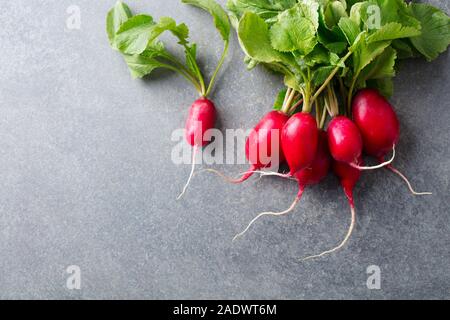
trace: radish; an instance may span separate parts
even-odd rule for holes
[[[195,157],[199,148],[207,145],[211,141],[205,140],[205,133],[209,130],[215,127],[217,113],[213,102],[204,97],[202,97],[193,103],[189,110],[185,128],[185,136],[187,143],[193,147],[192,152],[192,162],[191,171],[187,182],[183,189],[182,193],[176,199],[180,199],[185,193],[193,176],[195,169]]]
[[[301,260],[307,260],[322,257],[337,251],[344,247],[350,238],[355,226],[356,220],[356,213],[354,203],[354,198],[353,191],[356,184],[360,178],[361,174],[360,170],[346,163],[337,161],[333,161],[332,168],[335,175],[339,178],[345,194],[347,198],[351,211],[351,223],[347,233],[343,241],[336,247],[330,250],[325,251],[317,255],[309,256]],[[363,164],[361,156],[357,161],[358,166]]]
[[[245,152],[247,160],[250,162],[251,166],[248,171],[243,174],[241,178],[235,179],[227,177],[218,171],[211,169],[204,170],[207,171],[212,172],[220,176],[230,183],[238,184],[244,182],[254,174],[258,170],[279,164],[284,161],[285,157],[281,148],[281,135],[282,129],[288,120],[289,119],[288,115],[280,111],[271,111],[264,116],[253,129],[246,141]],[[277,141],[272,141],[273,139],[277,139]],[[263,155],[266,159],[262,159]]]
[[[120,1],[107,13],[107,33],[111,47],[122,54],[134,78],[142,78],[153,74],[154,69],[165,69],[179,74],[193,86],[201,97],[190,106],[185,136],[188,143],[193,147],[192,164],[191,172],[187,182],[178,198],[179,200],[185,193],[194,173],[195,165],[195,156],[198,149],[208,144],[204,136],[205,132],[213,128],[216,120],[216,110],[213,102],[207,99],[211,92],[217,77],[225,61],[229,48],[229,41],[231,29],[229,18],[224,9],[215,0],[182,0],[182,2],[198,7],[208,12],[213,18],[214,24],[224,43],[222,54],[208,84],[197,61],[198,51],[197,44],[191,42],[189,38],[189,28],[185,23],[177,24],[175,20],[169,17],[162,17],[157,23],[152,16],[143,14],[133,15],[129,7],[124,3]],[[161,35],[166,32],[171,33],[177,40],[178,45],[182,47],[185,57],[183,61],[169,51],[160,39]]]
[[[242,236],[243,236],[256,221],[263,216],[269,215],[276,216],[282,216],[292,211],[300,200],[306,187],[312,185],[317,184],[327,176],[331,165],[331,159],[328,148],[327,135],[325,131],[319,131],[318,138],[317,151],[310,167],[305,168],[294,174],[294,176],[298,183],[298,193],[294,201],[286,211],[275,213],[277,212],[264,212],[255,217],[242,232],[234,237],[233,241]]]
[[[355,123],[359,129],[364,143],[364,150],[367,154],[376,158],[382,163],[386,155],[397,143],[399,139],[400,127],[398,118],[391,104],[377,91],[373,89],[363,89],[358,92],[354,98],[353,103],[353,116]],[[385,167],[401,177],[407,184],[411,192],[415,195],[428,195],[432,193],[427,192],[417,193],[412,187],[408,179],[400,172],[390,164]]]
[[[357,163],[362,153],[363,147],[363,142],[361,134],[358,128],[354,122],[345,116],[335,116],[328,126],[328,137],[329,147],[332,157],[337,161],[343,162],[348,164],[354,168],[360,170],[369,170],[378,169],[391,163],[395,157],[395,148],[393,148],[393,155],[392,159],[377,166],[369,167],[360,167]]]
[[[302,112],[296,114],[291,117],[283,128],[281,136],[281,140],[283,151],[290,169],[289,176],[294,176],[297,172],[310,166],[315,158],[317,151],[318,139],[319,135],[316,120],[308,113]]]

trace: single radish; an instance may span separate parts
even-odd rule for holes
[[[317,255],[310,256],[301,260],[307,260],[322,257],[329,254],[337,251],[344,247],[350,238],[355,226],[356,220],[356,214],[354,202],[354,197],[353,192],[354,188],[359,180],[361,175],[361,170],[357,169],[346,163],[337,161],[333,161],[332,166],[333,171],[338,178],[339,178],[345,194],[347,198],[351,211],[351,223],[347,233],[343,241],[336,247],[330,250],[325,251]],[[364,165],[361,156],[357,161],[357,165]]]
[[[245,152],[246,157],[251,166],[240,178],[235,179],[227,177],[216,170],[210,169],[204,170],[215,173],[231,183],[239,184],[247,180],[258,170],[269,167],[279,165],[285,158],[281,146],[281,135],[282,129],[289,119],[288,115],[280,111],[271,111],[264,116],[253,129],[246,141]]]
[[[205,133],[209,130],[215,128],[216,116],[216,109],[213,102],[204,97],[202,97],[194,102],[190,108],[187,119],[185,129],[185,136],[186,140],[192,147],[197,148],[202,147],[207,145],[210,141],[205,139]]]
[[[393,150],[399,139],[400,131],[400,127],[398,118],[391,104],[377,91],[373,89],[363,89],[358,92],[354,98],[352,107],[353,111],[353,118],[362,136],[364,146],[364,150],[367,154],[376,158],[382,163],[387,153]],[[428,192],[418,193],[413,189],[408,179],[399,171],[390,164],[385,167],[400,176],[407,184],[411,192],[416,195],[425,195],[432,194]]]
[[[332,157],[337,161],[346,163],[358,170],[371,170],[380,168],[389,164],[394,160],[395,152],[392,159],[389,161],[373,167],[362,167],[357,164],[360,157],[361,157],[363,148],[363,140],[360,131],[354,122],[345,116],[335,116],[328,126],[328,137],[329,147]]]
[[[185,136],[187,143],[193,147],[192,152],[191,171],[187,182],[178,198],[179,199],[183,196],[187,189],[193,176],[195,168],[195,158],[198,149],[207,145],[210,141],[206,139],[205,134],[209,129],[214,129],[217,115],[216,109],[213,102],[209,100],[205,97],[201,97],[192,104],[189,110],[185,128]]]
[[[186,124],[186,131],[185,136],[188,143],[193,147],[191,172],[187,182],[178,198],[179,199],[184,195],[194,173],[195,165],[195,157],[198,149],[209,143],[205,138],[205,132],[213,128],[216,120],[216,110],[214,104],[208,99],[218,75],[225,61],[229,48],[231,25],[226,11],[215,1],[199,1],[183,0],[182,2],[199,8],[209,13],[213,18],[214,24],[224,43],[223,52],[208,84],[197,61],[198,46],[194,43],[190,43],[188,27],[184,24],[177,24],[175,20],[169,17],[163,17],[157,22],[149,15],[133,15],[129,7],[119,0],[114,8],[109,11],[107,17],[107,32],[111,47],[123,54],[133,77],[140,78],[152,75],[155,68],[164,69],[177,73],[194,86],[201,98],[195,101],[190,108]],[[183,61],[169,51],[160,38],[165,32],[169,32],[178,40],[178,44],[183,48],[185,58]],[[149,65],[145,67],[141,67],[145,64]]]
[[[317,152],[318,139],[319,135],[316,120],[308,113],[302,112],[294,115],[288,120],[282,131],[281,138],[282,147],[285,157],[290,169],[289,176],[293,176],[299,171],[308,167],[312,164]]]
[[[331,157],[328,148],[327,135],[325,131],[319,131],[318,138],[317,151],[311,166],[303,169],[294,174],[294,176],[298,183],[298,193],[294,201],[286,211],[280,212],[263,212],[254,218],[245,229],[245,230],[234,237],[233,241],[239,237],[243,236],[256,221],[263,216],[270,215],[275,216],[279,216],[287,214],[292,211],[300,200],[306,187],[312,185],[317,184],[327,176],[331,165]]]

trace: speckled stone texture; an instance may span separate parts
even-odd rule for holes
[[[120,55],[110,49],[105,33],[105,14],[115,1],[67,0],[3,0],[1,12],[0,99],[0,298],[63,299],[143,298],[158,299],[393,299],[450,298],[450,205],[449,200],[450,142],[450,55],[446,53],[433,63],[416,60],[403,63],[396,79],[395,96],[391,99],[403,124],[396,165],[409,176],[418,189],[434,191],[432,197],[412,197],[399,178],[384,170],[365,174],[356,190],[358,220],[355,232],[348,246],[338,254],[301,264],[297,258],[334,246],[344,235],[349,223],[349,209],[336,179],[332,175],[321,185],[308,189],[295,214],[282,218],[268,218],[256,224],[242,240],[232,243],[231,239],[259,211],[283,209],[290,204],[296,192],[296,183],[275,179],[253,180],[242,186],[231,186],[208,174],[196,175],[186,197],[180,201],[175,200],[189,172],[188,165],[175,166],[171,161],[171,132],[183,126],[188,107],[195,97],[194,91],[178,75],[162,72],[146,81],[132,80]],[[213,96],[220,112],[219,128],[249,128],[269,109],[282,81],[260,68],[247,73],[242,62],[243,56],[234,36],[230,54]],[[199,44],[200,62],[211,73],[223,46],[208,16],[175,0],[130,1],[134,12],[150,12],[156,17],[169,15],[190,25],[193,39]],[[366,268],[372,264],[381,267],[381,290],[368,290]],[[66,267],[77,264],[81,269],[81,290],[68,290]],[[81,31],[66,28],[67,8],[73,5],[81,9]],[[215,166],[230,174],[242,172],[246,166]],[[433,0],[433,4],[450,12],[449,1]]]

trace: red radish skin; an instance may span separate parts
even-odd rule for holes
[[[300,200],[306,187],[317,184],[327,176],[331,166],[331,157],[328,148],[327,135],[325,131],[319,131],[317,151],[311,166],[303,169],[294,174],[294,176],[298,183],[298,193],[294,201],[288,209],[282,212],[264,212],[255,217],[248,225],[245,230],[234,237],[233,241],[242,236],[243,236],[256,221],[263,216],[281,216],[289,213],[293,210]]]
[[[384,157],[389,152],[390,152],[397,143],[399,139],[400,126],[398,118],[389,102],[374,89],[365,89],[358,92],[353,101],[353,118],[361,134],[363,141],[365,153],[376,158]]]
[[[204,97],[202,97],[193,103],[189,110],[185,128],[185,137],[187,142],[193,147],[192,154],[192,165],[190,174],[186,184],[184,187],[182,192],[177,199],[180,199],[185,193],[194,174],[195,166],[195,157],[199,148],[207,145],[210,141],[206,139],[205,134],[209,129],[214,129],[217,115],[216,109],[213,102]]]
[[[205,140],[205,132],[215,127],[216,118],[217,114],[216,109],[212,101],[211,101],[206,98],[202,97],[194,102],[190,108],[186,123],[185,129],[185,137],[187,142],[193,147],[199,148],[207,145],[211,141]]]
[[[330,123],[328,127],[328,137],[329,147],[331,154],[336,161],[347,163],[355,163],[361,155],[363,146],[362,138],[358,128],[353,121],[344,116],[336,116]]]
[[[367,167],[358,166],[358,159],[361,157],[363,148],[363,140],[360,132],[356,124],[348,118],[344,116],[336,116],[330,123],[328,127],[328,135],[329,147],[332,157],[337,161],[346,163],[355,168],[361,170],[371,170],[378,169],[390,164],[395,159],[395,148],[393,148],[393,155],[392,159],[377,166]]]
[[[281,135],[282,129],[290,117],[284,113],[279,111],[271,111],[264,116],[253,129],[246,141],[245,152],[247,159],[251,165],[248,171],[243,174],[241,178],[237,179],[233,179],[226,176],[216,170],[210,169],[206,169],[206,171],[212,172],[220,176],[230,183],[238,184],[247,180],[258,170],[277,165],[284,161],[285,157],[281,148]],[[272,141],[272,139],[278,139],[276,142]],[[275,146],[275,150],[271,148]]]
[[[354,98],[352,107],[353,111],[353,118],[361,133],[364,145],[364,151],[369,155],[377,158],[380,163],[384,162],[385,157],[395,146],[398,142],[400,133],[400,126],[398,118],[392,106],[377,90],[371,89],[363,89],[358,92]],[[412,187],[408,179],[399,171],[390,164],[385,167],[401,177],[406,183],[411,192],[416,195],[429,195],[432,193],[426,192],[418,193]]]
[[[335,252],[343,248],[346,244],[350,238],[354,229],[356,221],[356,212],[354,204],[354,197],[353,192],[354,188],[359,180],[361,176],[361,171],[344,162],[333,161],[332,166],[333,171],[340,180],[343,189],[348,201],[351,211],[351,223],[347,233],[343,241],[336,247],[330,250],[325,251],[317,255],[313,255],[302,259],[303,261],[311,259],[319,258],[324,256]],[[364,165],[361,156],[357,161],[357,165]]]
[[[313,116],[308,113],[301,112],[294,115],[288,120],[282,131],[281,140],[283,151],[290,170],[289,176],[294,176],[297,172],[310,166],[314,159],[317,151],[318,139],[319,134],[318,133],[317,123]]]

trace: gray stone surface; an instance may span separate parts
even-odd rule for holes
[[[171,132],[183,126],[187,108],[195,97],[194,91],[175,75],[163,73],[151,80],[133,82],[120,56],[109,48],[104,31],[105,14],[115,1],[62,0],[54,1],[3,0],[0,13],[1,30],[0,81],[0,298],[83,298],[141,298],[164,299],[174,298],[331,299],[450,298],[450,217],[449,188],[450,166],[450,89],[449,85],[450,57],[447,52],[431,65],[420,60],[405,62],[396,80],[396,92],[393,101],[402,123],[402,133],[396,163],[420,189],[433,191],[435,196],[416,198],[410,195],[401,181],[385,170],[365,174],[356,191],[358,222],[355,233],[348,246],[338,254],[306,263],[299,263],[297,258],[334,246],[341,238],[349,224],[349,210],[335,177],[331,176],[321,185],[308,190],[294,215],[277,219],[268,218],[254,226],[245,238],[235,243],[230,240],[258,211],[285,208],[296,193],[296,184],[276,179],[253,180],[244,186],[230,186],[207,174],[196,176],[185,200],[174,201],[189,172],[189,166],[176,166],[171,161]],[[250,73],[245,71],[237,41],[233,38],[230,56],[213,97],[220,111],[220,128],[248,128],[268,110],[281,83],[280,79],[259,68]],[[153,13],[155,17],[169,15],[190,25],[193,37],[200,45],[200,59],[210,72],[221,50],[221,44],[208,16],[175,1],[130,1],[134,11]],[[70,265],[79,265],[82,273],[82,290],[72,292],[66,288],[66,268]],[[370,264],[381,267],[381,290],[368,290],[366,269]],[[67,7],[77,5],[81,11],[81,30],[66,29]],[[218,166],[230,174],[241,173],[245,166]],[[434,0],[434,4],[450,11],[448,1]]]

